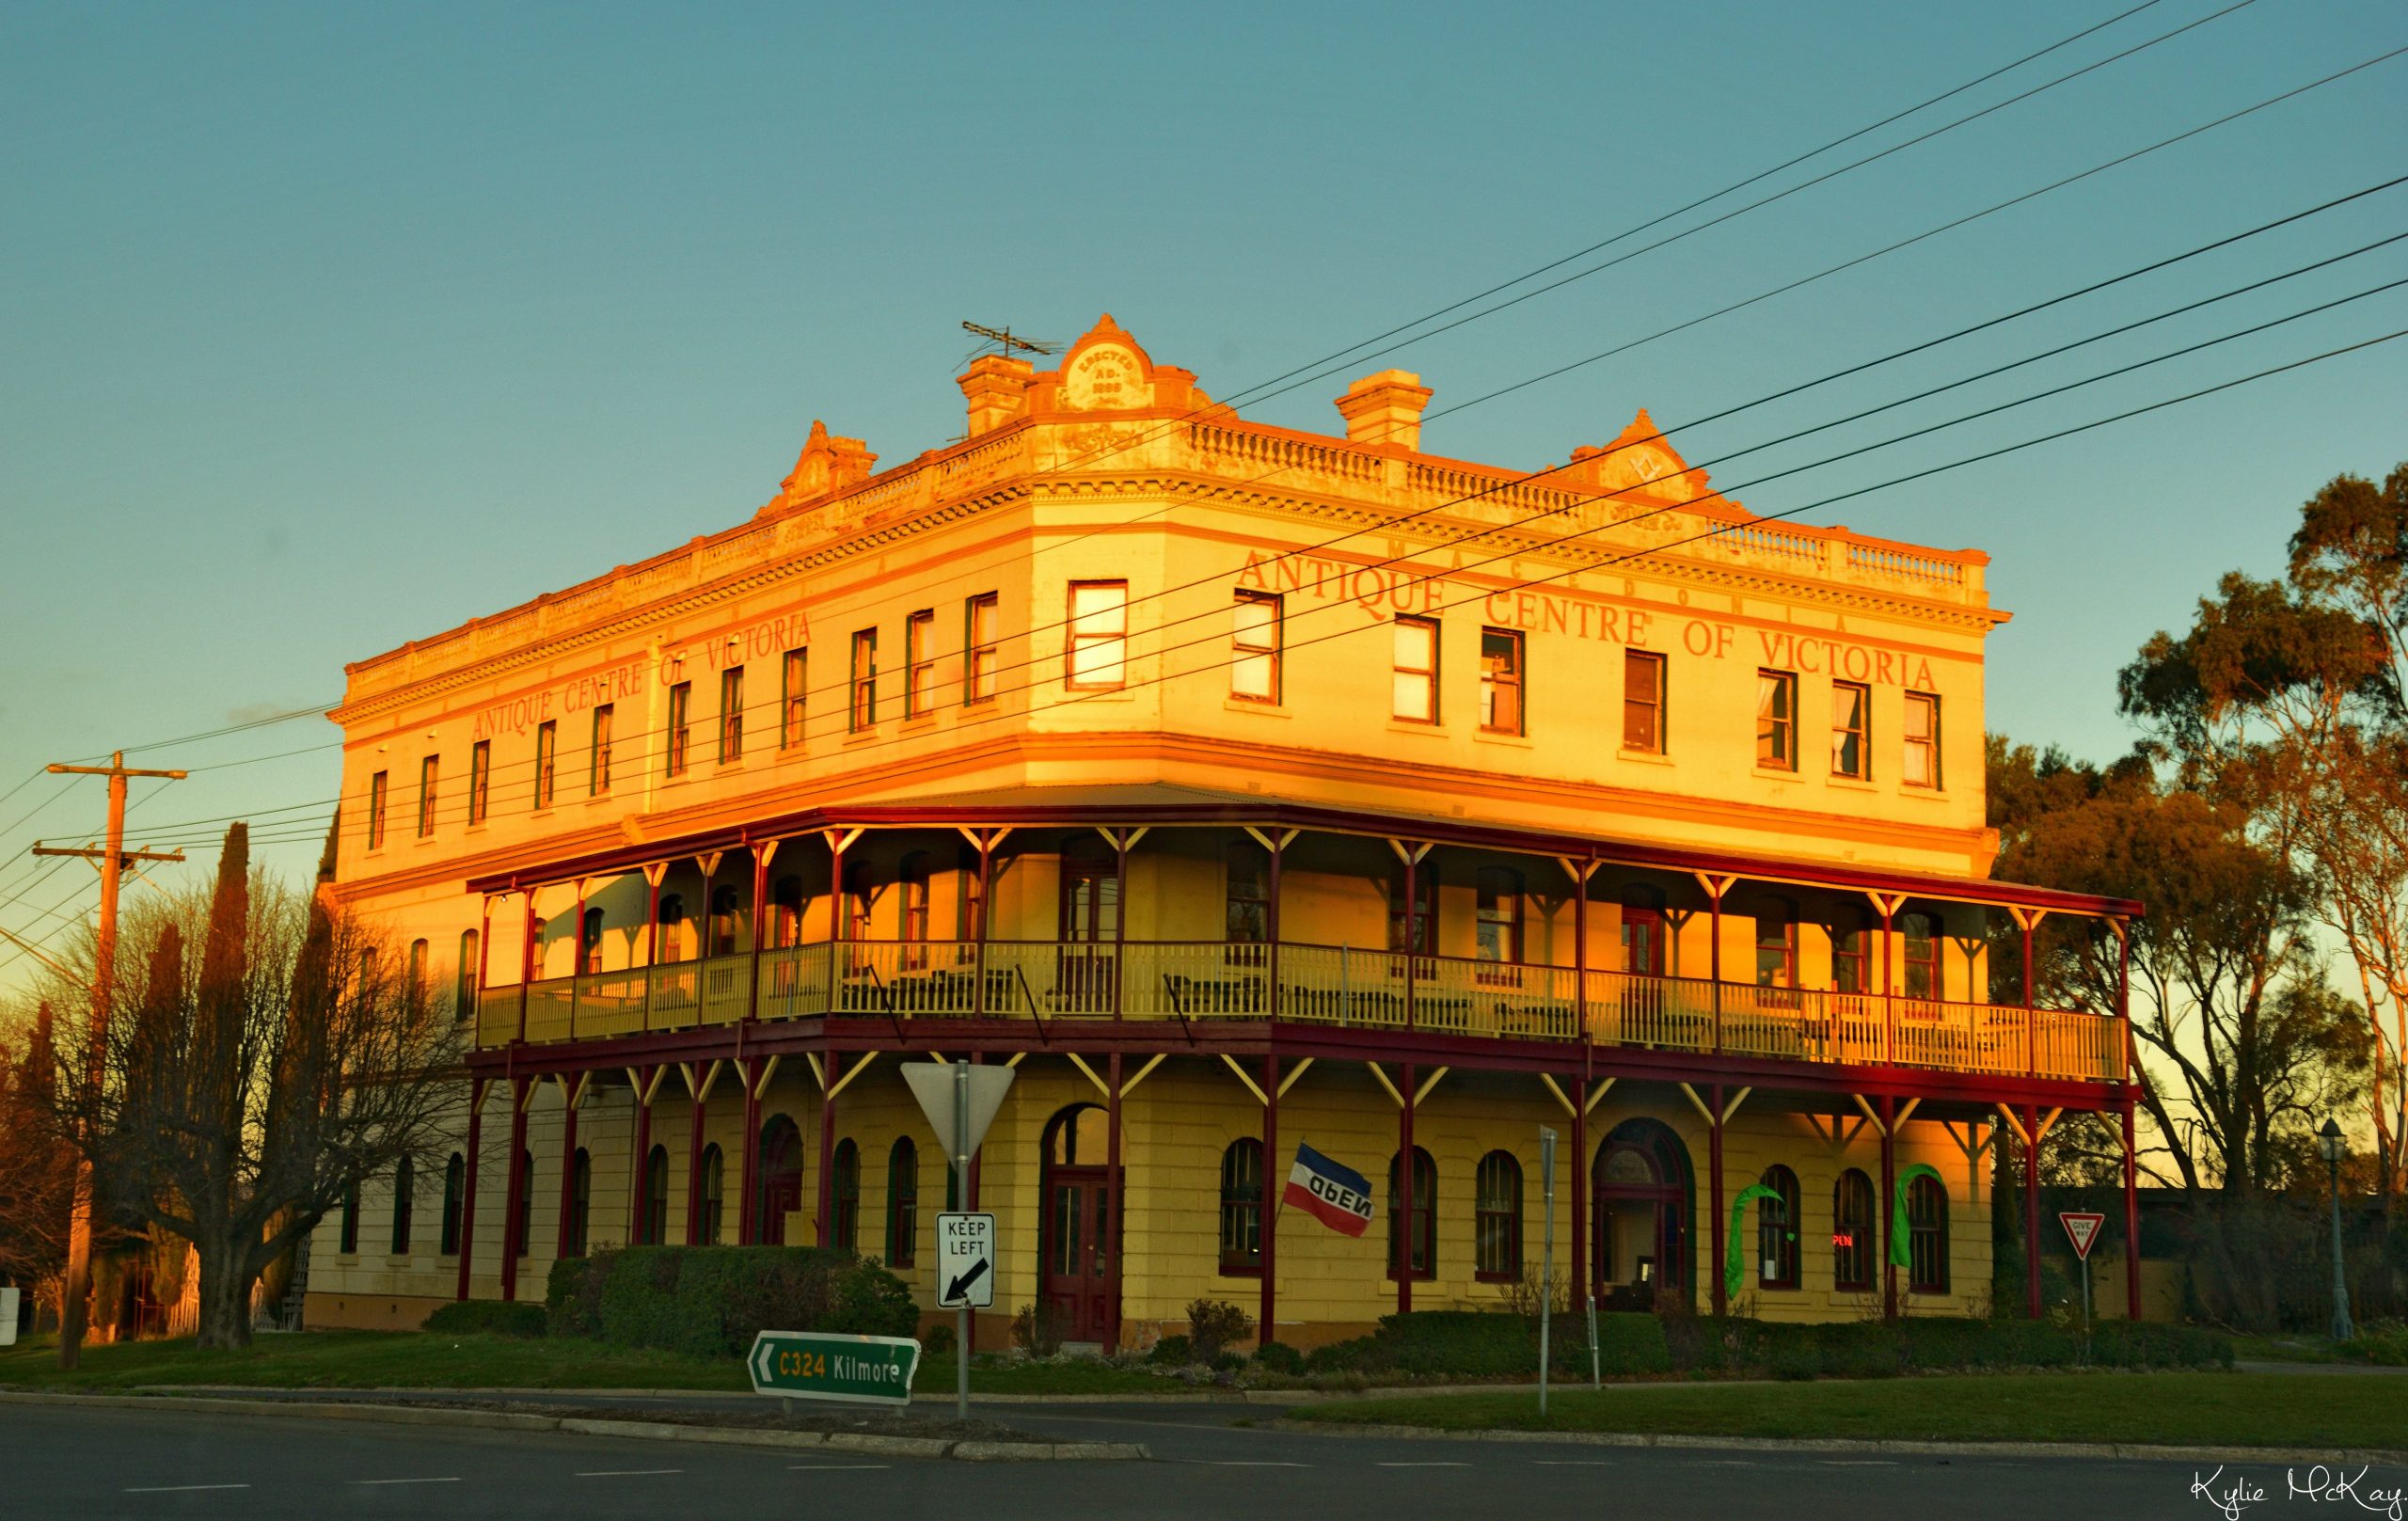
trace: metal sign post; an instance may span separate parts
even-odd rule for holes
[[[901,1072],[935,1133],[949,1139],[948,1152],[958,1190],[967,1191],[971,1160],[1012,1084],[1015,1072],[1009,1067],[973,1066],[966,1063],[907,1063]],[[998,1269],[992,1260],[994,1232],[991,1215],[940,1215],[940,1254],[949,1250],[943,1222],[947,1219],[984,1219],[989,1265],[983,1273],[970,1275],[965,1262],[961,1283],[950,1287],[940,1267],[940,1305],[956,1307],[957,1415],[968,1419],[971,1306],[990,1306]]]
[[[1586,1295],[1588,1344],[1592,1363],[1592,1389],[1602,1388],[1596,1301],[1592,1291]]]
[[[953,1152],[958,1196],[966,1203],[970,1155],[974,1144],[970,1135],[969,1064],[955,1064]],[[971,1334],[971,1310],[966,1297],[957,1307],[955,1358],[957,1369],[957,1419],[966,1422],[969,1418],[969,1367]]]
[[[1543,1418],[1547,1411],[1550,1354],[1550,1335],[1553,1275],[1555,1166],[1557,1133],[1551,1128],[1540,1127],[1543,1184],[1543,1214],[1542,1298],[1540,1313],[1538,1409]]]
[[[2095,1212],[2060,1212],[2060,1220],[2074,1248],[2081,1272],[2083,1301],[2083,1323],[2086,1356],[2092,1317],[2090,1277],[2087,1260],[2089,1253],[2104,1224],[2105,1214]]]

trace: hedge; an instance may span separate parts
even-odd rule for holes
[[[1310,1372],[1397,1372],[1420,1376],[1491,1377],[1535,1377],[1538,1367],[1536,1323],[1521,1315],[1492,1311],[1422,1311],[1383,1317],[1375,1334],[1318,1348],[1305,1359]],[[1599,1314],[1599,1362],[1603,1372],[1621,1374],[1665,1372],[1673,1367],[1661,1323],[1652,1314],[1613,1312]],[[1567,1315],[1556,1321],[1551,1332],[1550,1361],[1561,1372],[1585,1372],[1589,1365],[1584,1319]]]
[[[1930,1318],[1811,1323],[1617,1312],[1598,1315],[1599,1370],[1615,1375],[1704,1371],[1788,1378],[1895,1376],[1910,1372],[2095,1367],[2166,1369],[2229,1368],[2234,1355],[2229,1338],[2195,1327],[2119,1321],[2095,1323],[2086,1355],[2079,1329],[2047,1322]],[[1305,1359],[1309,1372],[1400,1373],[1417,1377],[1527,1378],[1537,1374],[1536,1325],[1519,1315],[1490,1311],[1425,1311],[1383,1317],[1377,1333],[1318,1348]],[[1560,1373],[1584,1376],[1590,1370],[1583,1317],[1567,1315],[1554,1323],[1549,1360]]]
[[[487,1334],[523,1338],[539,1338],[547,1334],[547,1313],[545,1306],[523,1302],[471,1300],[444,1304],[430,1313],[423,1324],[425,1331],[449,1334]]]
[[[548,1281],[545,1307],[552,1334],[590,1337],[616,1345],[658,1348],[704,1356],[746,1352],[761,1329],[810,1330],[869,1335],[911,1336],[920,1317],[908,1286],[876,1262],[846,1251],[811,1247],[643,1246],[556,1262]]]
[[[1664,1323],[1673,1362],[1681,1370],[1771,1374],[1778,1377],[1883,1377],[1913,1372],[2095,1367],[2172,1369],[2227,1368],[2234,1353],[2228,1337],[2194,1327],[2118,1321],[2095,1323],[2086,1353],[2079,1328],[2046,1321],[1928,1318],[1814,1323],[1769,1323],[1741,1318],[1673,1317]]]

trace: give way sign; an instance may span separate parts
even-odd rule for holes
[[[2105,1219],[2104,1213],[2093,1212],[2061,1212],[2060,1220],[2071,1242],[2078,1260],[2085,1260]]]

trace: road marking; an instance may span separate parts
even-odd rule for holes
[[[1532,1460],[1534,1466],[1610,1466],[1610,1463],[1600,1460]]]
[[[213,1484],[192,1484],[162,1486],[128,1487],[120,1492],[129,1494],[145,1493],[170,1493],[202,1491],[239,1490],[252,1487],[247,1483],[216,1483]]]
[[[353,1484],[374,1486],[462,1481],[458,1476],[439,1477],[406,1478],[352,1481]]]
[[[1471,1466],[1461,1462],[1383,1462],[1376,1465],[1383,1467],[1401,1468],[1445,1467],[1462,1467]]]
[[[1898,1466],[1896,1460],[1818,1460],[1822,1466]]]
[[[578,1471],[573,1476],[581,1478],[595,1477],[629,1477],[682,1474],[682,1469],[665,1469]]]

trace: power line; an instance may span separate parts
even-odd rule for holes
[[[1952,229],[1957,226],[1961,226],[1970,221],[1990,214],[2020,202],[2033,198],[2040,195],[2045,194],[2052,190],[2104,171],[2124,163],[2130,162],[2133,159],[2157,151],[2162,148],[2186,139],[2191,136],[2194,136],[2204,132],[2248,115],[2282,101],[2289,99],[2307,90],[2319,87],[2324,85],[2332,83],[2341,78],[2345,77],[2361,70],[2387,60],[2392,57],[2397,56],[2400,52],[2408,50],[2408,49],[2401,49],[2382,55],[2348,69],[2343,70],[2323,78],[2281,93],[2272,97],[2238,111],[2217,119],[2172,137],[2164,139],[2131,153],[2123,155],[2115,159],[2111,160],[2106,163],[2077,174],[2043,186],[2036,190],[2028,192],[2008,201],[2002,202],[1973,214],[1970,216],[1957,219],[1952,222],[1943,224],[1940,227],[1917,235],[1913,238],[1888,246],[1882,249],[1877,249],[1871,253],[1860,256],[1845,264],[1839,265],[1818,272],[1814,275],[1807,277],[1802,279],[1763,293],[1749,300],[1727,307],[1707,314],[1703,317],[1694,319],[1689,323],[1684,324],[1677,327],[1667,329],[1655,334],[1651,334],[1647,338],[1634,341],[1631,344],[1626,344],[1614,350],[1607,351],[1598,355],[1593,355],[1585,359],[1574,362],[1575,364],[1563,367],[1556,371],[1549,372],[1544,375],[1533,377],[1499,391],[1490,393],[1486,396],[1477,398],[1470,402],[1460,404],[1456,406],[1445,409],[1433,416],[1442,416],[1453,412],[1463,410],[1471,405],[1478,404],[1481,402],[1493,399],[1497,396],[1509,393],[1513,390],[1520,388],[1525,386],[1537,383],[1542,380],[1565,372],[1572,369],[1577,368],[1581,365],[1595,362],[1599,359],[1607,356],[1611,354],[1624,351],[1629,347],[1634,346],[1638,343],[1653,341],[1653,339],[1663,336],[1671,332],[1677,331],[1682,327],[1693,325],[1700,322],[1709,320],[1713,317],[1724,314],[1729,311],[1737,309],[1741,307],[1754,304],[1763,300],[1768,299],[1786,291],[1795,289],[1798,286],[1826,277],[1830,274],[1836,273],[1841,269],[1853,266],[1881,256],[1886,253],[1895,251],[1900,248]],[[216,729],[203,732],[196,735],[180,737],[174,739],[156,741],[139,748],[153,749],[172,744],[217,737],[226,734],[232,733],[279,722],[288,721],[292,719],[299,717],[309,716],[323,712],[324,708],[313,707],[311,708],[296,709],[257,720],[247,721],[238,724],[226,726]],[[1063,621],[1048,625],[1033,626],[1027,629],[1005,635],[1003,639],[1007,642],[1011,640],[1025,640],[1029,639],[1038,632],[1047,631],[1063,626],[1067,623],[1067,619]],[[823,696],[829,693],[842,690],[846,684],[842,682],[831,682],[821,687],[813,689],[805,695],[816,695]],[[1148,594],[1148,597],[1157,597],[1169,594],[1174,592],[1197,583],[1184,583],[1180,586],[1166,588],[1157,593]],[[2164,263],[2176,261],[2163,261],[2157,265],[2147,266],[2143,270],[2131,272],[2126,276],[2117,277],[2118,279],[2131,277],[2134,275],[2145,273],[2150,268],[2163,267]],[[1376,526],[1374,530],[1368,530],[1364,531],[1392,529],[1398,521],[1404,519],[1397,519]],[[2055,298],[2059,300],[2069,299],[2075,294],[2087,293],[2088,290],[2096,289],[2100,287],[2096,286],[2087,288],[2083,292],[2070,293],[2067,296]],[[1863,368],[1869,368],[1872,363],[1887,362],[1883,360],[1869,361],[1867,365],[1859,367],[1840,373],[1852,373]],[[2010,320],[2012,316],[2022,313],[2015,313],[2005,317],[1992,320],[1991,324],[1978,325],[1982,326],[1991,325],[1998,322]],[[2207,251],[2206,247],[2200,249],[2193,250],[2191,254],[2178,256],[2178,259],[2191,257],[2199,252]],[[2209,247],[2221,246],[2224,243],[2236,240],[2221,240],[2218,244],[2207,246]],[[341,742],[338,741],[335,745],[309,748],[313,749],[336,748]],[[222,764],[229,765],[249,764],[249,761],[238,761]],[[1268,479],[1270,475],[1279,473],[1276,469],[1271,472],[1267,472],[1261,479]],[[776,705],[766,700],[760,706],[767,707]],[[2238,8],[2238,7],[2230,7],[2225,11],[2216,12],[2215,15],[2221,15],[2233,8]],[[509,763],[514,766],[524,765],[531,765],[531,762]],[[2268,227],[2283,225],[2281,221],[2268,224]],[[2101,26],[2112,24],[2112,20],[2122,19],[2120,17],[2111,19],[2110,23],[2100,23]],[[302,751],[283,753],[289,754],[307,753]],[[254,759],[261,760],[280,757],[258,757]],[[2327,202],[2327,206],[2339,204],[2339,201]],[[1729,415],[1727,411],[1725,413],[1716,414],[1717,418]],[[1607,242],[1618,241],[1620,237],[1628,234],[1618,234],[1616,239]],[[2344,200],[2357,198],[2353,196],[2341,198]],[[2297,214],[2301,215],[2313,214],[2313,211]],[[1341,538],[1357,536],[1351,533],[1346,535],[1342,535]],[[1978,325],[1976,328],[1967,329],[1968,332],[1980,330]],[[1794,394],[1796,388],[1790,391],[1778,394]],[[2236,234],[2235,238],[2245,236],[2253,234]],[[1308,551],[1287,551],[1283,553],[1310,552]],[[2117,55],[2118,57],[2128,55],[2129,52],[2134,50],[2127,50],[2127,55]],[[2028,308],[2025,311],[2039,309],[2036,308]],[[2189,24],[2194,26],[2202,24],[2195,22]],[[2202,20],[2212,20],[2215,16],[2210,16]],[[2281,220],[2284,221],[2293,220],[2297,218],[2286,218]],[[1944,341],[1946,340],[1935,340],[1931,342]],[[1825,380],[1838,377],[1836,376],[1824,377]],[[1424,513],[1436,509],[1422,509]],[[1823,382],[1821,381],[1808,383],[1811,384],[1819,384]],[[2128,15],[2134,12],[2127,11],[2122,14]],[[1450,505],[1453,503],[1443,503],[1439,506]],[[2177,31],[2189,29],[2185,27],[2177,29]],[[2075,35],[2077,36],[2087,35],[2087,32]],[[1901,353],[1915,352],[1914,350],[1908,350]],[[2163,40],[2162,37],[2152,40]],[[2103,284],[2115,283],[2113,281],[2100,283]],[[1918,347],[1929,347],[1929,343]],[[2053,51],[2052,49],[2042,50],[2043,52]],[[2361,192],[2358,194],[2368,194],[2373,192]],[[1509,484],[1513,483],[1500,483],[1499,484]],[[2096,68],[2099,65],[2093,65],[2089,68]],[[2387,188],[2387,185],[2374,188]],[[1861,135],[1861,131],[1860,133],[1852,135]],[[2146,8],[2145,6],[2134,9]],[[2173,33],[2169,33],[2165,36],[2176,35]],[[1804,157],[1813,157],[1812,153]],[[1328,542],[1334,543],[1339,541],[1333,540]],[[1059,547],[1058,544],[1049,547]],[[1769,173],[1779,171],[1764,171]],[[2043,303],[2043,305],[2052,304],[2054,303]],[[24,784],[20,784],[20,791]],[[2056,46],[2063,46],[2062,42]],[[1564,261],[1558,261],[1559,264]],[[1748,404],[1761,404],[1759,403]],[[2318,211],[2325,208],[2317,208]],[[1149,516],[1157,515],[1149,514]],[[1716,198],[1710,197],[1706,199]],[[1667,214],[1679,214],[1675,213]],[[1519,282],[1507,282],[1510,284]],[[1458,499],[1462,500],[1470,499]],[[1823,150],[1817,150],[1818,153]],[[1754,178],[1762,178],[1761,175]],[[2390,183],[2400,182],[2396,181]],[[2253,230],[2264,230],[2260,229]],[[1961,335],[1950,335],[1952,336],[1962,336]],[[1971,87],[1960,87],[1960,88]],[[1911,114],[1910,112],[1901,114]],[[2096,30],[2096,27],[2089,30]],[[1956,93],[1955,90],[1949,93]],[[1863,129],[1868,131],[1873,129]],[[1551,265],[1546,267],[1556,267]],[[2033,55],[2036,56],[2040,55]],[[1847,139],[1840,139],[1844,141]],[[23,822],[22,818],[19,822]]]
[[[1898,444],[2026,404],[2147,368],[2260,332],[2360,299],[2408,284],[2408,279],[2393,281],[2364,291],[2244,328],[2190,344],[2106,371],[2038,391],[1972,412],[1923,427],[1819,459],[1758,477],[1747,483],[1750,486],[1764,484],[1812,469],[1818,468]],[[1788,435],[1766,443],[1754,445],[1736,452],[1728,458],[1753,452],[1814,433],[1858,420],[1876,412],[1926,398],[1930,395],[1981,379],[1987,378],[2001,372],[2053,356],[2106,337],[2111,337],[2154,321],[2208,304],[2208,302],[2195,302],[2140,323],[2128,324],[2104,333],[2051,349],[2007,365],[1996,367],[1961,381],[1925,390],[1884,405],[1853,414],[1825,424]],[[1601,524],[1594,528],[1567,535],[1560,535],[1547,543],[1535,546],[1521,546],[1509,548],[1481,560],[1472,562],[1467,565],[1455,565],[1444,572],[1434,572],[1409,577],[1401,584],[1408,585],[1450,576],[1461,575],[1466,569],[1474,569],[1500,559],[1517,558],[1535,553],[1542,554],[1574,541],[1590,536],[1604,530],[1624,528],[1634,523],[1693,504],[1703,497],[1649,509],[1644,512]],[[1465,533],[1405,554],[1402,554],[1366,566],[1353,567],[1359,571],[1401,562],[1417,555],[1425,555],[1434,550],[1446,547],[1449,543],[1460,543],[1466,539],[1489,536],[1519,527],[1542,517],[1555,515],[1555,509],[1532,514],[1518,521],[1502,524],[1478,525]],[[1671,545],[1659,545],[1631,551],[1627,554],[1611,557],[1604,562],[1574,566],[1560,574],[1573,575],[1602,568],[1602,564],[1613,564],[1640,555],[1659,553],[1664,549],[1692,541],[1700,535],[1693,535],[1689,538],[1672,541]],[[1123,658],[1133,658],[1139,655],[1166,656],[1177,650],[1186,648],[1196,643],[1219,642],[1222,636],[1217,633],[1199,639],[1163,643],[1151,650],[1132,652]],[[464,800],[454,803],[439,805],[433,816],[437,822],[448,821],[466,810],[468,804]],[[891,737],[855,747],[850,753],[856,754],[863,751],[882,749],[907,742],[903,737]],[[979,719],[958,721],[953,727],[957,730],[975,724],[1016,716],[1010,712],[1000,712]],[[1291,649],[1320,642],[1313,640],[1285,642],[1284,648]],[[1009,689],[1016,692],[1026,690],[1038,684],[1034,680],[1018,684]],[[832,726],[848,721],[846,715],[831,714],[825,719]],[[1065,705],[1069,702],[1085,701],[1084,696],[1043,705],[1047,708]],[[1185,620],[1173,620],[1148,632],[1159,633]],[[1754,520],[1761,521],[1767,518],[1794,515],[1797,509],[1789,513],[1766,515]],[[1526,581],[1518,583],[1509,583],[1508,590],[1537,583],[1539,581]],[[502,796],[506,800],[520,788],[514,787],[503,791]],[[1729,531],[1732,527],[1743,527],[1747,525],[1730,525],[1714,530],[1715,533]],[[648,765],[657,758],[647,754],[640,764]],[[2392,237],[2371,246],[2380,246],[2400,240]],[[1212,668],[1208,665],[1194,668],[1188,673]],[[1232,663],[1233,658],[1216,663],[1222,665]],[[2252,288],[2262,286],[2272,281],[2258,281]],[[1227,610],[1214,609],[1214,617]],[[1539,580],[1560,578],[1560,577],[1548,577]],[[821,721],[816,716],[806,721]],[[1128,684],[1141,686],[1148,683],[1141,682]],[[367,824],[363,820],[359,828],[365,829]],[[1303,614],[1291,615],[1291,622],[1295,617]],[[1705,537],[1714,536],[1709,532]]]
[[[2046,309],[2166,267],[2209,251],[2228,246],[2242,240],[2407,182],[2407,175],[2324,203],[2208,243],[2099,281],[2096,281],[2062,294],[1886,355],[1722,410],[1675,426],[1693,427],[1726,418],[1751,407],[1797,394],[1838,377],[1859,373],[1896,358],[1928,350],[1938,345]],[[2340,254],[2143,319],[1979,373],[1965,380],[1954,382],[1822,425],[1824,429],[1934,394],[2091,342],[2253,291],[2385,246],[2398,239],[2384,239]],[[1493,483],[1484,489],[1395,518],[1363,531],[1386,531],[1450,505],[1471,500],[1561,470],[1568,466],[1556,466]],[[1349,531],[1308,546],[1278,551],[1265,564],[1326,547],[1358,535],[1358,531]],[[263,813],[293,812],[305,808],[323,806],[339,800],[320,800],[191,822],[195,824],[217,823],[238,817],[257,818]],[[536,762],[531,758],[500,763],[488,768],[488,781],[504,774],[531,770]],[[1216,575],[1165,589],[1133,601],[1142,602],[1224,578]],[[784,705],[783,698],[770,696],[739,711],[749,712],[774,711]],[[1159,625],[1152,632],[1158,633],[1180,623],[1218,616],[1223,610],[1214,610]],[[466,800],[439,806],[437,817],[452,817],[467,810]],[[1702,462],[1700,467],[1771,446],[1761,444]],[[1474,536],[1521,525],[1481,525],[1466,536]],[[1032,658],[997,667],[997,673],[1038,663]],[[842,690],[845,682],[834,682],[811,689],[811,695]],[[1792,434],[1771,442],[1785,442],[1821,429],[1817,428]],[[514,795],[516,788],[503,788],[500,794],[506,799]],[[1382,560],[1366,568],[1375,568],[1394,562]],[[648,764],[654,757],[645,753],[637,764]],[[958,682],[948,680],[939,685],[945,687],[958,686]],[[1654,436],[1659,437],[1671,430],[1666,429]],[[556,754],[553,764],[560,765],[561,757]],[[648,741],[652,737],[647,733],[642,737]],[[166,826],[169,830],[187,826]]]
[[[1560,265],[1661,224],[1663,222],[1718,198],[1820,154],[1896,120],[1911,115],[2022,65],[2056,51],[2141,10],[2149,8],[2154,0],[2147,4],[2136,6],[2109,18],[2105,21],[2082,29],[2058,41],[2006,65],[2002,66],[1949,90],[1945,91],[1904,111],[1898,112],[1870,126],[1859,129],[1829,142],[1807,153],[1798,156],[1769,169],[1761,171],[1675,211],[1668,213],[1626,230],[1584,249],[1558,260],[1474,296],[1467,298],[1422,318],[1418,318],[1400,328],[1393,328],[1385,333],[1335,352],[1339,355],[1346,355],[1402,331],[1458,309],[1463,306],[1483,298],[1487,295],[1513,286]],[[1265,382],[1234,393],[1233,399],[1213,404],[1210,406],[1192,409],[1179,418],[1168,420],[1150,430],[1141,429],[1135,436],[1105,446],[1056,467],[1056,472],[1081,467],[1126,452],[1156,438],[1166,436],[1180,427],[1202,419],[1212,413],[1224,410],[1235,411],[1239,404],[1236,398],[1244,398],[1248,404],[1278,395],[1325,376],[1322,375],[1308,375],[1291,384],[1281,385],[1275,388],[1266,388],[1274,383]],[[1817,184],[1906,148],[1929,139],[1982,116],[2029,98],[2055,86],[2131,55],[2136,53],[2243,8],[2255,0],[2239,0],[2235,3],[2209,15],[2173,29],[2102,60],[2052,80],[2044,85],[2026,91],[2009,100],[1925,134],[1909,142],[1818,177],[1807,183]],[[2264,102],[2226,118],[2210,122],[2175,138],[2171,138],[2088,171],[2082,175],[2031,192],[2018,199],[2030,199],[2079,179],[2106,170],[2131,159],[2179,141],[2185,136],[2194,135],[2276,103],[2293,94],[2327,84],[2355,71],[2346,70],[2339,73]],[[1436,329],[1432,333],[1423,333],[1389,348],[1381,350],[1371,356],[1357,356],[1346,362],[1352,364],[1363,362],[1364,358],[1390,353],[1412,342],[1418,342],[1423,338],[1434,336],[1435,331],[1447,331],[1488,313],[1482,312],[1449,325],[1444,328]],[[1808,185],[1800,185],[1775,197],[1768,198],[1717,218],[1704,226],[1718,225],[1746,212],[1772,202]],[[1090,534],[1076,534],[1052,542],[1038,549],[1033,550],[1019,558],[1033,559],[1037,553],[1066,547],[1084,541]],[[2010,201],[1988,209],[1972,216],[1925,233],[1921,237],[1934,236],[1954,227],[2007,207],[2018,202]],[[1686,231],[1670,238],[1662,240],[1632,254],[1618,257],[1612,263],[1618,263],[1687,236]],[[1857,262],[1864,261],[1909,246],[1919,239],[1910,240],[1861,257]],[[1846,266],[1839,266],[1821,273],[1797,284],[1810,283],[1814,279],[1834,273]],[[1033,628],[1019,637],[1061,626],[1057,624],[1045,626],[1042,629]],[[1297,374],[1298,371],[1290,371],[1273,379],[1285,382],[1290,376]],[[1765,300],[1782,293],[1775,290],[1753,299],[1757,301]],[[1443,416],[1473,404],[1463,404],[1434,415]],[[1539,293],[1528,293],[1504,305],[1512,305]],[[1317,360],[1302,368],[1308,370],[1326,361]],[[1577,278],[1598,271],[1593,268],[1573,277]],[[1699,321],[1706,320],[1725,313],[1717,311]],[[1689,231],[1703,230],[1703,227],[1689,230]],[[1502,305],[1490,310],[1504,309]],[[1609,265],[1596,266],[1601,269]],[[2369,62],[2378,62],[2383,60],[2377,59]]]

